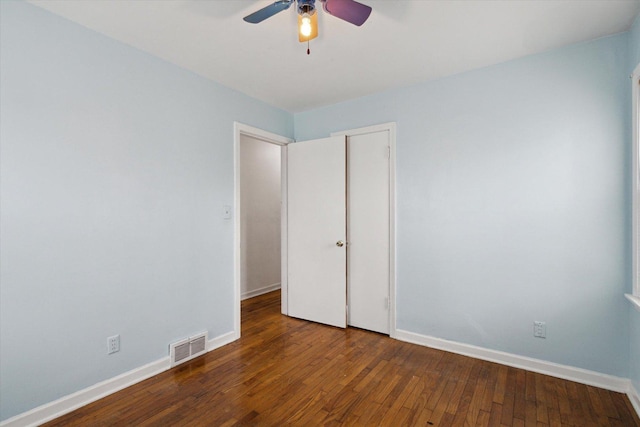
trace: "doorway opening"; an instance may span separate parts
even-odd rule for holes
[[[238,338],[241,331],[241,301],[279,290],[285,277],[282,267],[282,235],[282,227],[286,225],[281,206],[284,182],[282,165],[284,153],[283,146],[292,141],[287,138],[235,122],[234,126],[235,162],[235,248],[235,293],[234,297],[235,322],[234,329]]]

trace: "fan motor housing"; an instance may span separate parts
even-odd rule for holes
[[[298,8],[298,14],[301,15],[306,13],[307,14],[311,15],[315,13],[315,0],[297,0]]]

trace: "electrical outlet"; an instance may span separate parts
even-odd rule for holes
[[[118,335],[113,335],[115,336],[108,337],[108,353],[106,354],[112,354],[119,351],[120,349],[120,336]]]
[[[546,323],[541,321],[534,321],[534,337],[545,338],[546,338]]]

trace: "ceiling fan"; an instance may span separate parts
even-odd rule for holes
[[[308,42],[318,36],[316,7],[315,0],[279,0],[243,18],[247,22],[255,24],[259,23],[267,19],[282,11],[289,9],[293,3],[297,3],[298,24],[299,32],[299,42]],[[323,8],[326,13],[353,24],[360,27],[368,18],[373,8],[353,0],[319,0],[322,4]],[[308,47],[307,54],[311,53]]]

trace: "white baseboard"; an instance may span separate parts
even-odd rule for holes
[[[16,427],[37,426],[52,420],[102,398],[170,369],[170,359],[168,356],[81,390],[8,419],[0,423],[0,427]],[[207,344],[207,352],[214,350],[239,338],[238,332],[233,331],[209,340]]]
[[[271,285],[270,285],[257,289],[249,291],[244,292],[241,296],[241,300],[243,300],[258,296],[263,294],[277,290],[281,288],[281,283],[276,283]]]
[[[401,330],[396,330],[396,339],[471,357],[543,374],[622,393],[629,393],[631,383],[629,379],[613,376],[579,368],[554,363],[546,361],[475,346],[423,335]]]
[[[208,341],[207,346],[207,352],[214,350],[230,343],[240,338],[239,332],[232,331],[214,338]]]
[[[49,403],[42,405],[31,410],[8,419],[0,423],[1,427],[36,426],[49,421],[125,388],[169,369],[170,365],[169,356],[101,382],[74,393],[68,395]]]
[[[630,399],[631,403],[639,417],[640,417],[640,394],[636,388],[635,390],[634,384],[630,382],[629,386],[629,390],[627,391],[627,395]]]

